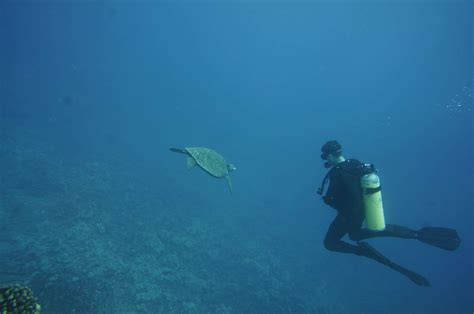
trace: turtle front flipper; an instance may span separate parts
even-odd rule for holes
[[[185,149],[177,148],[170,148],[170,151],[178,153],[186,154],[189,155],[189,154]]]
[[[232,196],[233,191],[232,187],[232,183],[229,175],[226,175],[225,178],[227,182],[227,184],[229,188],[230,193]]]

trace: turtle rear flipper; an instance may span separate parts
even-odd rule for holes
[[[232,186],[232,183],[229,175],[226,175],[225,178],[227,182],[229,189],[231,196],[233,192]]]
[[[187,169],[189,169],[193,168],[197,164],[194,158],[190,156],[187,159]]]

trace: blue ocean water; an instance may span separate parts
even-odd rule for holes
[[[0,11],[0,285],[20,284],[32,288],[44,313],[470,313],[474,310],[473,241],[473,58],[473,1],[418,1],[228,1],[122,1],[1,1]],[[426,225],[456,228],[463,240],[459,249],[451,253],[415,241],[385,238],[368,240],[392,260],[429,278],[432,287],[419,287],[392,270],[362,257],[326,251],[322,240],[336,212],[325,205],[316,192],[326,171],[319,156],[321,145],[334,138],[343,145],[345,156],[376,164],[382,181],[386,221],[417,229]],[[232,173],[233,195],[229,193],[224,180],[212,178],[198,169],[187,170],[185,156],[169,152],[170,147],[203,146],[213,148],[238,168]]]

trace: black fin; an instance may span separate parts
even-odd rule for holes
[[[454,229],[438,227],[426,227],[417,231],[417,239],[422,242],[434,246],[447,250],[452,251],[458,248],[460,244],[461,240],[456,230]]]

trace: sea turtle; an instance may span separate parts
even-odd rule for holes
[[[227,163],[223,156],[211,149],[202,147],[185,147],[184,149],[178,148],[170,148],[171,151],[188,155],[187,162],[187,168],[190,169],[197,165],[196,164],[209,174],[217,178],[225,178],[227,182],[229,190],[232,195],[232,185],[229,173],[236,170],[235,166],[229,163]]]

